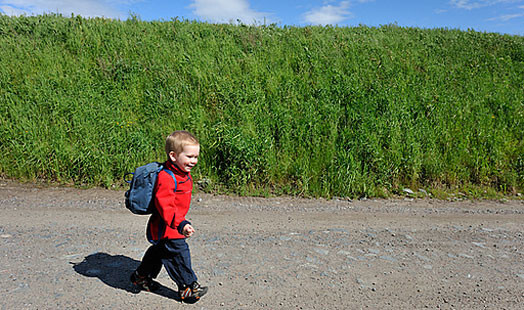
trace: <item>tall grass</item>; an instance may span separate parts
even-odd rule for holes
[[[144,22],[135,17],[126,21],[45,15],[33,17],[0,17],[0,162],[0,175],[19,179],[45,179],[55,182],[107,186],[120,183],[123,174],[146,162],[165,159],[163,148],[165,136],[175,129],[186,129],[195,133],[201,141],[202,151],[199,167],[194,173],[195,179],[210,179],[213,190],[250,194],[270,193],[315,196],[384,196],[403,187],[447,188],[481,186],[508,193],[524,189],[524,37],[444,29],[401,28],[397,26],[340,28],[336,27],[288,27],[211,24],[183,21]]]

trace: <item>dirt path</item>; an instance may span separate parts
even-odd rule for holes
[[[347,201],[306,200],[285,198],[271,199],[218,197],[209,195],[194,195],[190,217],[198,233],[189,240],[195,269],[201,283],[210,286],[210,293],[193,306],[176,301],[173,285],[164,270],[157,280],[164,285],[158,293],[136,292],[128,282],[128,276],[137,265],[148,245],[143,232],[148,217],[131,215],[123,205],[123,192],[97,189],[83,190],[59,188],[45,188],[0,181],[0,257],[1,309],[337,309],[419,309],[423,308],[458,309],[521,309],[524,304],[524,205],[523,201],[497,202],[462,202],[387,200]]]

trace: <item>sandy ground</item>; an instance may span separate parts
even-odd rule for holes
[[[123,192],[97,189],[46,188],[0,180],[0,257],[1,309],[302,309],[524,309],[524,201],[473,201],[451,202],[432,200],[314,200],[283,198],[243,198],[195,194],[189,217],[198,232],[189,240],[194,268],[202,284],[210,287],[209,293],[195,305],[178,302],[174,286],[164,269],[157,279],[163,286],[157,293],[137,292],[128,281],[129,275],[136,267],[148,245],[144,235],[147,216],[132,215],[123,205]]]

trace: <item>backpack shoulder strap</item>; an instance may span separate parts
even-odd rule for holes
[[[166,168],[162,169],[167,172],[173,179],[175,184],[175,187],[174,192],[176,192],[177,186],[177,181],[175,176],[173,172],[170,170]]]

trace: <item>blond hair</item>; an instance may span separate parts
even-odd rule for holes
[[[199,145],[199,142],[196,137],[187,131],[180,130],[175,131],[166,138],[166,143],[165,148],[168,158],[171,151],[175,152],[176,154],[180,154],[183,150],[186,145]]]

